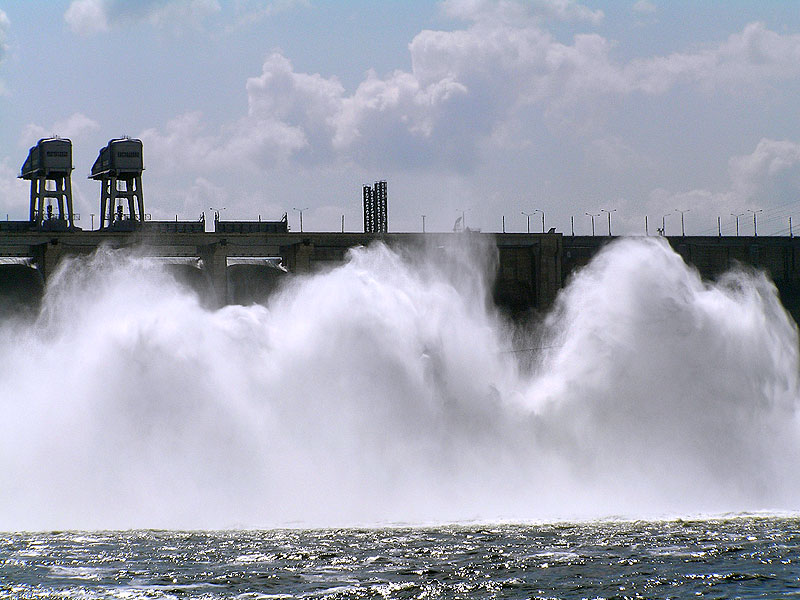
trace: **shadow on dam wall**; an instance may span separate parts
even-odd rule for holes
[[[40,270],[26,264],[0,264],[0,317],[12,315],[25,318],[33,318],[40,310],[45,291],[45,283]],[[266,302],[288,276],[286,272],[273,267],[248,264],[246,265],[232,265],[227,268],[227,304],[247,305]],[[205,308],[215,308],[217,296],[209,273],[199,264],[167,264],[163,265],[164,270],[179,284],[194,293]]]
[[[254,264],[236,264],[226,267],[227,288],[225,305],[237,305],[264,304],[277,289],[281,281],[287,277],[287,272],[269,266]],[[181,264],[167,264],[164,269],[180,284],[194,292],[206,308],[214,308],[219,295],[208,272],[200,266]]]
[[[26,264],[0,264],[0,316],[12,314],[25,317],[34,317],[38,312],[44,293],[44,280],[39,270]]]
[[[800,324],[800,283],[794,282],[785,282],[780,284],[776,284],[782,304],[789,314],[792,316],[796,323]]]
[[[267,265],[247,264],[229,265],[226,270],[227,284],[227,303],[238,305],[264,304],[277,289],[281,282],[287,278],[287,272]]]

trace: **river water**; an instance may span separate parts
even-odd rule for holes
[[[607,521],[526,525],[470,525],[424,528],[340,529],[194,532],[158,531],[16,533],[0,535],[0,598],[250,598],[621,598],[786,598],[800,596],[800,519],[794,517],[738,516],[720,519],[652,521]]]

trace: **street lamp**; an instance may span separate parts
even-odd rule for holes
[[[301,209],[295,208],[293,208],[293,210],[298,212],[299,214],[299,218],[300,232],[303,232],[303,212],[309,208],[305,207]]]
[[[608,236],[610,237],[612,236],[611,219],[611,214],[617,210],[615,209],[610,209],[612,210],[605,209],[601,209],[601,213],[605,212],[606,214],[607,212],[608,220]]]
[[[665,226],[666,222],[666,217],[671,216],[670,214],[665,214],[667,215],[662,215],[662,223],[661,234],[662,236],[666,236],[666,230]]]
[[[461,213],[461,223],[462,231],[466,232],[467,231],[465,214],[469,209],[457,209],[457,211]]]
[[[757,213],[763,212],[762,208],[757,210],[747,209],[747,211],[753,214],[754,233],[754,237],[758,236],[757,235],[757,216],[756,218]]]
[[[738,238],[739,234],[739,217],[745,215],[745,213],[738,213],[740,214],[730,213],[732,214],[730,215],[735,217],[736,229],[736,235]]]
[[[422,221],[422,233],[425,233],[426,229],[425,227],[425,223],[426,215],[424,214],[421,215]]]
[[[602,215],[600,214],[594,214],[586,212],[585,215],[590,216],[591,220],[592,236],[595,236],[595,217],[599,217]]]
[[[535,214],[535,212],[531,213],[527,213],[523,211],[520,213],[526,216],[527,229],[527,233],[530,233],[530,217]]]
[[[541,213],[542,217],[541,216],[542,222],[542,233],[545,233],[545,213],[544,211],[540,209],[536,209],[533,214],[537,213]]]
[[[682,237],[685,237],[684,216],[685,213],[690,211],[690,209],[680,210],[682,209],[676,209],[676,213],[677,212],[681,214],[681,232]]]
[[[209,207],[209,211],[213,211],[215,221],[218,221],[220,216],[220,211],[222,211],[226,210],[226,207],[217,208],[213,207]]]

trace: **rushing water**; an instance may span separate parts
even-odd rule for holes
[[[515,330],[492,310],[485,273],[492,271],[493,251],[470,244],[444,245],[400,253],[380,245],[354,251],[345,265],[315,276],[295,278],[266,304],[210,310],[155,263],[109,249],[65,264],[49,284],[38,319],[0,323],[0,530],[365,526],[606,518],[644,518],[800,509],[797,329],[780,304],[774,286],[759,273],[733,272],[712,285],[704,282],[663,241],[632,238],[610,246],[574,278],[544,322],[525,331]]]
[[[21,533],[0,535],[0,598],[243,598],[576,598],[784,598],[800,596],[800,521],[795,518],[740,517],[721,520],[486,526],[459,526],[428,528],[175,532],[162,531]]]

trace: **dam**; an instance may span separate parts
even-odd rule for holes
[[[382,242],[391,247],[414,248],[460,236],[473,236],[498,249],[492,296],[497,306],[513,315],[547,311],[572,273],[589,262],[613,238],[596,236],[570,236],[559,233],[532,234],[516,233],[347,233],[289,232],[285,220],[254,222],[215,221],[215,232],[203,232],[204,221],[151,223],[132,231],[9,231],[8,222],[0,222],[0,294],[8,304],[34,305],[43,293],[45,283],[64,258],[90,254],[102,245],[133,250],[168,265],[178,277],[203,293],[209,305],[244,304],[263,301],[284,277],[313,273],[343,263],[350,248]],[[667,237],[669,244],[706,279],[714,278],[737,265],[763,270],[778,287],[783,304],[796,320],[800,321],[800,240],[788,237]]]
[[[27,221],[0,221],[0,310],[35,307],[43,294],[44,286],[64,258],[91,254],[101,246],[130,249],[167,265],[176,277],[197,290],[209,306],[263,302],[283,278],[317,272],[343,263],[349,249],[380,241],[391,247],[412,248],[439,244],[454,236],[473,236],[485,246],[497,248],[492,292],[495,305],[516,318],[548,310],[572,273],[588,263],[614,236],[569,236],[553,231],[546,233],[485,233],[467,230],[449,233],[394,233],[387,230],[385,181],[376,183],[374,193],[365,194],[365,233],[290,232],[286,217],[272,221],[224,221],[215,214],[212,231],[206,231],[205,217],[192,221],[151,221],[146,213],[142,185],[142,144],[138,139],[111,139],[92,167],[90,178],[101,182],[99,229],[86,231],[75,226],[71,190],[72,153],[70,140],[59,138],[42,139],[30,151],[19,177],[31,181],[30,215]],[[764,271],[777,286],[783,305],[800,322],[800,242],[792,236],[767,237],[755,236],[669,236],[664,239],[706,279],[712,279],[738,265]]]

